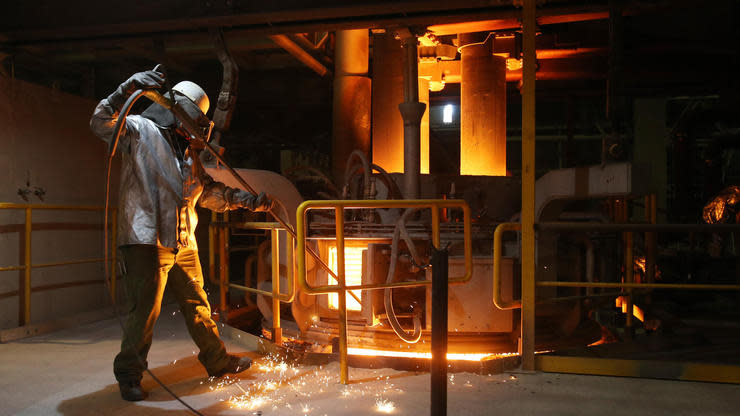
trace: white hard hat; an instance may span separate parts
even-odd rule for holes
[[[175,85],[172,89],[187,97],[188,98],[199,107],[203,114],[206,114],[209,108],[210,102],[208,97],[203,89],[196,84],[190,81],[181,81]]]

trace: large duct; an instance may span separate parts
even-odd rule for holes
[[[355,150],[361,150],[366,154],[370,153],[371,91],[371,81],[368,76],[369,58],[369,33],[367,29],[336,31],[335,54],[335,68],[333,100],[333,144],[332,167],[335,180],[339,183],[343,183],[344,165],[351,152]]]
[[[460,174],[467,175],[506,176],[506,59],[492,54],[492,40],[484,34],[460,34],[459,39],[461,58],[461,100],[460,123],[461,134],[460,151]]]
[[[391,173],[404,173],[404,122],[397,105],[404,101],[404,51],[399,40],[395,38],[391,32],[373,35],[373,66],[372,71],[373,75],[372,134],[372,161]],[[429,173],[429,111],[423,114],[421,122],[420,170],[423,175]],[[428,106],[429,98],[429,79],[419,78],[418,95],[418,100]]]

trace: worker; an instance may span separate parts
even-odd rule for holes
[[[140,114],[127,117],[117,147],[124,156],[121,170],[118,215],[118,236],[119,266],[130,304],[130,309],[122,337],[121,349],[114,361],[114,372],[123,399],[130,401],[143,400],[146,395],[141,386],[142,375],[147,366],[146,358],[152,342],[153,328],[160,312],[163,293],[167,284],[178,303],[191,337],[200,350],[198,358],[210,376],[215,377],[242,372],[251,366],[251,359],[227,353],[218,333],[203,286],[203,277],[194,233],[197,223],[196,204],[217,212],[245,208],[255,211],[272,210],[272,201],[263,193],[257,195],[216,182],[205,171],[200,161],[199,151],[170,111],[154,103]],[[135,73],[109,96],[98,103],[90,122],[91,130],[111,147],[112,133],[120,111],[129,96],[139,89],[160,89],[164,82],[164,74],[154,71]],[[203,89],[193,82],[183,81],[172,87],[173,98],[182,109],[202,127],[210,124],[205,115],[209,106],[209,100]]]

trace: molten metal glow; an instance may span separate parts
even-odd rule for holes
[[[353,355],[379,356],[388,357],[418,358],[427,359],[431,359],[432,357],[430,352],[415,352],[407,351],[385,350],[380,350],[348,347],[348,354]],[[447,353],[447,360],[472,361],[481,361],[486,358],[493,358],[518,355],[515,353]]]
[[[345,246],[345,285],[360,285],[362,282],[362,253],[367,247],[349,247]],[[329,246],[329,267],[336,273],[338,273],[337,260],[337,250],[336,246]],[[347,310],[361,311],[361,304],[348,294],[346,295],[346,306]],[[339,298],[337,293],[332,293],[328,295],[328,305],[330,309],[338,309],[338,302]],[[361,295],[359,290],[352,291],[359,299]]]

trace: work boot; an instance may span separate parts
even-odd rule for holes
[[[236,374],[246,370],[251,367],[252,361],[250,358],[245,356],[241,357],[234,355],[228,354],[228,361],[227,365],[218,371],[213,373],[209,372],[209,376],[214,377],[221,377],[227,374]]]
[[[142,389],[140,381],[119,381],[119,388],[121,396],[124,400],[129,401],[140,401],[145,399],[146,393]]]

